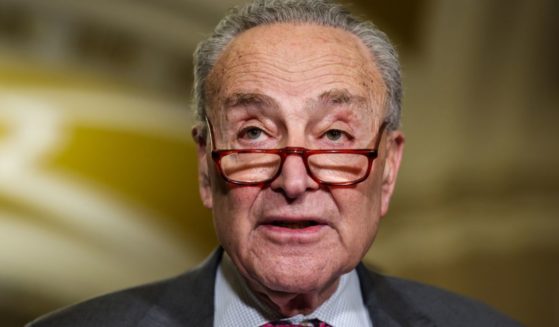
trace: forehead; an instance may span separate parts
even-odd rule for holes
[[[385,86],[372,56],[360,40],[354,35],[341,29],[310,24],[289,24],[285,23],[259,26],[243,32],[228,45],[220,56],[208,78],[207,97],[211,108],[223,108],[234,94],[262,94],[282,104],[297,106],[301,103],[316,100],[332,90],[344,90],[347,94],[364,99],[372,106],[382,108],[384,102]]]

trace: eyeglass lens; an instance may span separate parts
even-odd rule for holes
[[[342,183],[355,181],[360,179],[366,175],[368,166],[368,158],[364,155],[360,154],[340,153],[326,153],[324,154],[313,154],[308,157],[308,166],[311,173],[314,177],[324,182],[335,183]],[[268,180],[274,177],[280,168],[281,162],[281,156],[278,154],[262,153],[235,153],[224,156],[221,160],[221,166],[224,175],[231,180],[242,182],[260,182]]]

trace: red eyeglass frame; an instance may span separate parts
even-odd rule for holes
[[[274,180],[280,175],[286,158],[290,155],[298,155],[302,158],[308,175],[316,182],[320,185],[333,186],[352,186],[361,182],[368,178],[371,170],[373,161],[378,157],[378,150],[383,134],[388,124],[385,120],[381,125],[376,138],[375,148],[371,149],[308,149],[301,147],[286,147],[278,149],[232,149],[214,150],[213,148],[215,143],[214,138],[213,127],[210,121],[206,117],[206,121],[210,132],[211,146],[211,156],[216,165],[218,171],[225,181],[232,184],[244,186],[265,186]],[[346,182],[330,182],[319,180],[312,172],[308,163],[308,157],[312,155],[327,153],[354,154],[360,154],[366,156],[368,160],[367,171],[363,177],[354,181]],[[281,160],[277,172],[270,178],[266,180],[257,182],[245,182],[229,179],[224,173],[221,166],[221,160],[224,156],[236,153],[262,153],[279,155]]]

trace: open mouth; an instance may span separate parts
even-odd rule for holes
[[[310,220],[306,221],[274,221],[270,224],[273,226],[292,229],[302,229],[315,226],[320,225],[318,222]]]

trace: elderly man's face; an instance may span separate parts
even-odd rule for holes
[[[213,125],[216,149],[245,148],[279,148],[287,146],[311,148],[370,148],[374,146],[378,131],[385,114],[383,110],[385,87],[372,58],[360,41],[351,34],[339,29],[314,25],[275,24],[253,28],[239,35],[225,50],[208,78],[209,118]],[[380,217],[386,214],[400,160],[403,138],[399,132],[384,133],[379,156],[374,162],[371,174],[365,182],[349,187],[322,187],[308,176],[301,157],[294,155],[288,156],[279,177],[265,187],[234,186],[225,182],[219,175],[204,144],[199,145],[201,192],[204,204],[213,209],[214,221],[219,240],[241,273],[253,286],[271,291],[294,293],[331,292],[341,274],[350,271],[366,253],[376,234]]]

